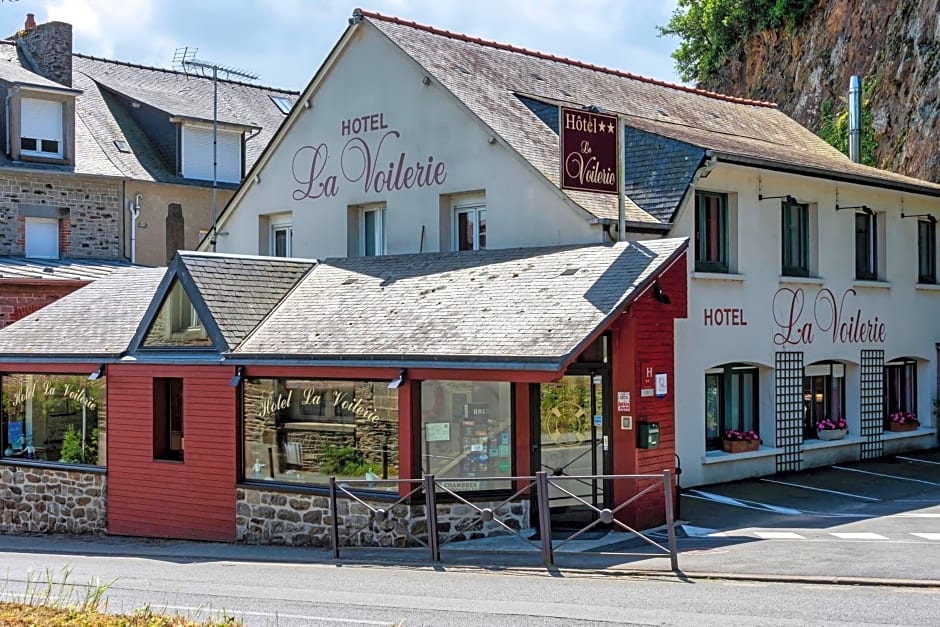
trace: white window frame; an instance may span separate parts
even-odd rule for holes
[[[373,256],[382,256],[386,254],[386,236],[385,206],[369,206],[360,208],[359,213],[359,256],[367,256],[366,249],[366,218],[368,214],[375,214],[375,225],[376,225],[373,244],[375,252]]]
[[[279,221],[272,221],[270,225],[270,233],[269,256],[277,256],[276,245],[276,237],[279,232],[286,232],[286,247],[284,257],[292,257],[292,222],[288,220],[281,220]]]
[[[57,101],[23,97],[20,104],[20,156],[52,158],[63,158],[64,152],[64,103]],[[41,150],[43,140],[57,142],[57,151],[53,152]],[[36,141],[37,150],[28,150],[23,147],[23,139],[32,139]],[[39,121],[40,116],[47,118]]]
[[[454,205],[453,211],[452,247],[454,251],[459,251],[460,234],[459,225],[459,216],[462,214],[472,214],[474,227],[473,234],[473,246],[472,250],[480,250],[480,226],[481,222],[480,218],[482,213],[484,222],[485,222],[486,207],[485,203],[479,202],[463,204]]]
[[[59,219],[48,218],[26,217],[24,227],[24,253],[26,257],[35,258],[58,259],[60,255],[59,243],[60,233]],[[51,243],[43,238],[51,237],[54,229],[54,239]],[[38,243],[40,239],[44,240]]]

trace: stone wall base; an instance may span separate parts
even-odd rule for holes
[[[0,533],[47,533],[100,534],[105,532],[107,521],[106,498],[106,476],[102,473],[41,468],[29,466],[0,466]]]

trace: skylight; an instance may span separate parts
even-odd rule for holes
[[[271,95],[270,98],[284,114],[289,113],[293,106],[289,99],[283,96],[275,96]]]

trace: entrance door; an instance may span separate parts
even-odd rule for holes
[[[609,446],[604,445],[609,423],[605,400],[605,387],[606,375],[576,374],[564,376],[559,382],[541,384],[537,398],[539,402],[538,409],[533,408],[535,428],[533,443],[535,469],[549,472],[550,477],[582,477],[604,474],[608,467]],[[592,521],[596,515],[586,504],[553,486],[550,491],[550,507],[553,527],[582,526]],[[607,491],[604,480],[580,479],[558,481],[565,490],[598,508],[607,506]]]

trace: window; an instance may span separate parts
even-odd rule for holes
[[[106,413],[104,402],[106,395],[105,377],[90,381],[86,375],[7,374],[2,377],[2,413],[0,417],[0,450],[3,458],[40,460],[73,464],[106,465],[105,447],[98,445],[105,441]]]
[[[364,256],[377,256],[385,254],[385,214],[384,207],[375,207],[360,209],[359,230],[359,255]]]
[[[855,213],[855,243],[856,279],[863,280],[877,280],[877,221],[875,215],[867,213]]]
[[[496,382],[442,381],[430,380],[421,383],[421,411],[422,473],[433,474],[438,478],[459,478],[463,480],[445,483],[453,491],[466,491],[510,488],[509,482],[468,479],[474,477],[512,477],[512,419],[511,384]]]
[[[886,363],[885,368],[885,415],[886,419],[896,412],[917,414],[917,362],[911,359],[901,359]]]
[[[154,378],[153,383],[153,459],[160,460],[183,461],[184,439],[183,394],[183,380],[179,378]]]
[[[937,284],[937,249],[936,222],[921,220],[918,223],[918,282],[926,284]]]
[[[703,192],[696,192],[695,237],[695,271],[729,273],[729,225],[728,198],[726,194],[722,194]]]
[[[799,276],[806,277],[810,275],[809,232],[809,207],[805,204],[783,202],[782,207],[782,274],[786,276]]]
[[[705,374],[705,415],[706,449],[720,449],[722,436],[727,430],[757,431],[759,426],[758,411],[758,393],[759,371],[755,367],[732,364],[708,370]]]
[[[182,128],[182,177],[211,181],[213,177],[213,128],[185,124]],[[242,175],[242,131],[218,129],[216,152],[217,157],[216,180],[229,183],[240,183]]]
[[[209,337],[206,329],[180,281],[176,279],[173,284],[145,336],[142,346],[146,348],[187,348],[214,347],[213,343]]]
[[[454,249],[459,251],[472,250],[481,250],[486,248],[486,210],[484,205],[476,205],[472,206],[455,206],[455,231],[454,235],[455,241]]]
[[[282,96],[271,95],[270,97],[271,99],[281,112],[285,114],[289,113],[292,107],[292,104],[289,98]]]
[[[399,463],[398,428],[398,389],[388,389],[388,381],[373,381],[248,378],[243,383],[243,471],[245,480],[326,486],[331,475],[347,482],[351,488],[398,491],[398,484],[373,483],[380,479],[397,479]]]
[[[280,257],[292,257],[292,225],[288,222],[276,222],[271,224],[271,233],[270,250],[271,256]]]
[[[63,104],[59,102],[29,98],[22,98],[21,115],[20,151],[22,155],[55,158],[63,158]]]
[[[59,220],[50,218],[40,218],[26,217],[25,222],[25,256],[35,258],[59,258]]]
[[[827,420],[835,421],[845,418],[844,412],[845,402],[844,366],[841,364],[824,363],[811,365],[804,367],[804,438],[817,438],[817,426],[820,421]]]

